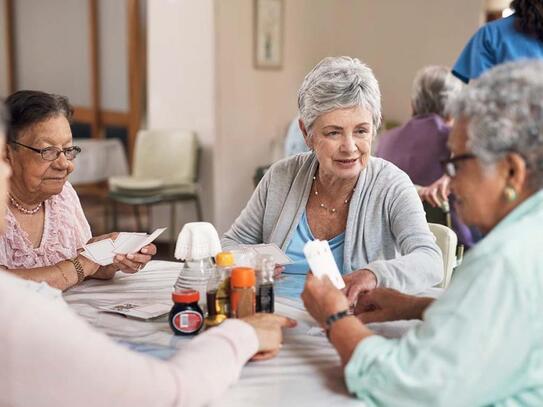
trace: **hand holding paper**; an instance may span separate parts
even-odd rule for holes
[[[84,250],[81,254],[94,262],[103,266],[107,266],[113,263],[116,254],[130,254],[139,252],[142,248],[148,245],[160,235],[166,228],[159,228],[150,235],[143,233],[131,233],[123,232],[118,234],[115,240],[111,239],[112,238],[101,240],[84,246]]]

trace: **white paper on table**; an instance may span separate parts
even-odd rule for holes
[[[151,243],[162,233],[168,228],[158,228],[150,235],[134,234],[130,234],[130,236],[126,237],[123,236],[122,240],[119,244],[115,244],[113,252],[117,254],[122,254],[135,253],[139,252],[142,248]]]
[[[318,327],[312,327],[305,333],[309,336],[321,337],[325,337],[326,336],[326,332],[322,328]]]
[[[304,247],[304,253],[313,274],[319,279],[325,276],[329,278],[336,288],[341,289],[345,287],[344,281],[338,268],[329,245],[327,241],[314,240],[306,243]]]
[[[277,245],[273,243],[267,244],[245,245],[239,246],[243,249],[251,251],[257,255],[267,255],[271,256],[274,260],[276,264],[284,265],[292,263],[292,261]]]
[[[146,320],[156,318],[166,314],[170,311],[172,304],[161,303],[149,304],[143,304],[135,302],[130,303],[123,303],[110,306],[99,307],[100,310],[104,312],[120,314],[129,317]]]

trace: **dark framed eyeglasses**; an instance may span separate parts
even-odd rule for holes
[[[54,161],[59,158],[60,154],[63,152],[67,160],[74,160],[81,151],[81,148],[78,146],[72,146],[65,148],[61,149],[57,147],[52,146],[40,149],[29,146],[15,141],[11,141],[10,144],[15,144],[26,148],[40,154],[43,159],[47,161]]]
[[[477,156],[471,153],[466,153],[446,159],[440,161],[442,165],[444,171],[447,176],[451,177],[455,177],[458,171],[458,163],[466,160],[473,159],[477,158]]]

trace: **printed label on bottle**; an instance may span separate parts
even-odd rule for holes
[[[187,310],[188,311],[183,311],[176,314],[173,319],[173,324],[176,329],[181,332],[189,334],[197,332],[201,327],[203,323],[203,318],[201,314],[195,311]]]

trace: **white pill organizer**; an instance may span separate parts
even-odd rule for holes
[[[304,253],[312,272],[317,278],[321,278],[327,275],[336,288],[341,289],[345,287],[344,281],[338,268],[329,245],[327,241],[314,240],[306,243],[304,247]]]

